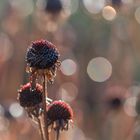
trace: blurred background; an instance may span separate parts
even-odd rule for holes
[[[28,119],[26,114],[17,101],[17,91],[21,84],[25,84],[29,80],[26,72],[25,71],[26,67],[25,56],[27,47],[32,43],[30,42],[40,39],[47,39],[57,46],[58,50],[60,51],[62,64],[53,85],[49,85],[48,89],[49,97],[55,100],[61,99],[69,103],[72,107],[74,111],[74,123],[70,126],[69,131],[61,133],[60,140],[140,140],[140,134],[140,61],[140,0],[0,0],[0,87],[0,140],[28,140],[30,139],[39,140],[40,138],[37,127]]]

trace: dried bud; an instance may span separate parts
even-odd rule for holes
[[[46,40],[38,40],[40,41],[36,41],[32,42],[32,45],[28,48],[26,58],[27,64],[28,62],[29,67],[32,67],[38,69],[48,69],[54,66],[58,59],[59,55],[59,53],[56,48],[53,44]]]
[[[28,84],[23,85],[21,88],[18,92],[18,99],[20,103],[21,106],[24,107],[35,107],[33,106],[37,105],[42,102],[42,97],[43,89],[41,85],[40,84],[36,84],[35,88],[34,86],[33,88],[30,83],[26,83]]]
[[[66,130],[68,129],[68,124],[69,120],[71,120],[73,116],[73,112],[71,107],[66,103],[64,101],[60,101],[60,100],[58,101],[54,101],[53,104],[52,102],[48,108],[47,115],[49,122],[49,124],[52,124],[54,129],[57,130],[57,129]]]

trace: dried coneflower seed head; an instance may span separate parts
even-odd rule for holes
[[[62,9],[62,4],[61,0],[47,0],[47,3],[45,8],[46,12],[48,12],[52,14],[58,14]]]
[[[28,84],[23,85],[21,88],[18,92],[18,99],[20,103],[21,106],[24,107],[35,107],[33,106],[37,105],[42,102],[42,97],[43,89],[41,85],[40,84],[36,84],[35,88],[34,86],[33,88],[30,83],[26,83]]]
[[[72,109],[68,104],[63,101],[62,101],[58,100],[60,101],[55,101],[49,105],[47,113],[48,125],[48,126],[50,125],[52,130],[52,127],[55,131],[56,129],[58,136],[59,134],[59,130],[68,130],[69,123],[72,119],[73,117],[73,113]]]
[[[40,40],[32,42],[31,46],[29,47],[27,51],[26,58],[27,63],[29,66],[30,67],[38,69],[48,69],[54,66],[57,61],[59,57],[59,53],[55,46],[56,45],[54,45],[50,42],[46,40]]]
[[[50,105],[48,109],[47,115],[49,120],[53,121],[60,120],[71,120],[73,116],[73,112],[71,107],[66,103],[63,101],[62,101],[58,100],[60,101],[55,101],[52,103]]]

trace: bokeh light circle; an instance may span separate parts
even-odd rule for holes
[[[44,0],[37,0],[36,3],[36,7],[41,10],[44,10],[46,5],[46,1]]]
[[[87,72],[90,78],[95,81],[98,82],[103,82],[110,78],[110,77],[112,73],[112,66],[111,64],[106,58],[102,57],[97,57],[93,59],[88,63],[87,70]]]
[[[116,15],[116,11],[113,7],[109,6],[105,6],[103,9],[102,14],[104,18],[105,19],[110,21],[115,19]]]
[[[66,101],[67,102],[71,102],[76,98],[78,93],[78,89],[76,85],[74,83],[70,82],[65,82],[67,83],[62,84],[59,90],[59,94],[62,100]]]
[[[12,103],[9,108],[9,111],[13,117],[17,118],[22,116],[24,112],[23,108],[18,104],[20,103],[14,102],[16,103]]]
[[[75,74],[76,70],[77,70],[77,66],[75,62],[71,59],[64,59],[66,60],[62,61],[61,66],[60,68],[62,73],[67,76],[71,76],[71,75]]]
[[[132,96],[136,96],[136,97],[140,95],[140,86],[138,85],[134,85],[128,88],[128,92],[130,92]]]
[[[135,12],[135,17],[136,21],[140,24],[140,7],[138,7]]]
[[[136,117],[137,115],[136,109],[137,97],[130,97],[125,101],[124,106],[124,110],[127,115],[131,117]]]
[[[9,1],[11,5],[11,6],[19,10],[20,14],[24,17],[31,15],[34,9],[33,4],[33,0],[11,0]]]
[[[73,0],[61,0],[63,7],[64,11],[70,14],[70,15],[76,12],[78,8],[79,4],[79,1],[77,0],[71,1]]]
[[[100,12],[104,6],[105,4],[105,0],[83,0],[83,3],[86,9],[89,13],[96,14]]]

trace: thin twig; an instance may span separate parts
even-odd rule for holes
[[[40,119],[37,117],[37,119],[39,127],[41,138],[43,140],[44,140],[43,132]]]
[[[47,119],[46,106],[46,96],[47,98],[46,91],[46,77],[44,73],[43,76],[43,111],[44,109],[43,114],[44,119],[42,120],[44,120],[44,124],[43,127],[45,140],[49,140],[49,135],[48,128]]]

